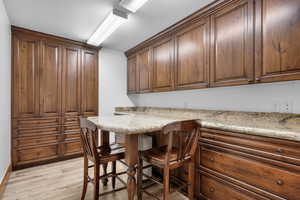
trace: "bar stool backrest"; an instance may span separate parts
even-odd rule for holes
[[[199,129],[200,131],[199,124],[194,120],[189,120],[185,121],[181,121],[172,123],[167,125],[163,127],[162,132],[163,134],[168,135],[168,140],[167,153],[165,163],[167,165],[171,162],[175,161],[180,162],[184,162],[184,161],[193,157],[196,151],[197,146],[197,142],[199,134]],[[176,135],[179,142],[176,160],[170,160],[171,151],[172,151],[174,143],[174,135]]]

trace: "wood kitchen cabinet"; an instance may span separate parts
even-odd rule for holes
[[[205,19],[194,23],[191,25],[184,28],[176,34],[175,39],[175,52],[176,74],[176,89],[203,88],[208,87],[209,81],[209,19]]]
[[[281,1],[283,0],[257,0],[256,5],[256,42],[256,78],[257,82],[270,82],[275,81],[296,80],[300,80],[300,42],[299,44],[300,36],[300,2],[297,0]]]
[[[12,160],[13,168],[16,169],[34,165],[81,155],[79,115],[87,116],[97,115],[98,111],[98,49],[86,45],[81,43],[16,27],[12,27],[12,104]]]
[[[81,93],[82,101],[82,114],[86,116],[97,115],[98,113],[98,51],[94,50],[87,49],[83,49],[82,52],[82,84],[81,82],[82,88],[82,95]]]
[[[132,55],[132,56],[128,58],[127,67],[127,92],[128,94],[132,93],[136,93],[138,92],[137,83],[137,60],[136,55]]]
[[[174,85],[174,59],[173,61],[174,55],[174,42],[172,38],[168,37],[168,38],[162,40],[152,46],[153,56],[153,90],[156,91],[167,91],[173,89]]]
[[[143,93],[150,92],[152,89],[152,68],[151,57],[152,57],[150,48],[146,48],[138,52],[137,57],[137,77],[138,89],[139,93]]]
[[[300,45],[298,41],[300,37],[300,1],[296,0],[285,1],[281,0],[219,0],[198,11],[131,49],[127,51],[129,70],[133,70],[136,63],[137,76],[132,71],[128,73],[129,89],[130,93],[146,92],[155,92],[226,86],[232,86],[267,82],[296,80],[300,80]],[[132,56],[137,54],[137,61],[133,64]],[[134,87],[135,78],[137,82],[136,91]],[[174,38],[174,45],[170,42]]]
[[[253,39],[253,34],[254,0],[242,0],[217,9],[211,16],[211,49],[210,84],[212,87],[221,86],[238,85],[247,84],[254,81],[254,66],[253,60],[254,56]]]

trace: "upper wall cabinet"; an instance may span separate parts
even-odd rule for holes
[[[195,23],[192,25],[185,28],[177,33],[175,37],[176,73],[176,89],[200,88],[208,87],[209,65],[209,23],[208,18]]]
[[[151,53],[150,48],[148,48],[141,50],[137,55],[137,69],[138,77],[137,75],[138,89],[139,93],[141,93],[150,92],[152,89],[152,72],[151,57]]]
[[[139,92],[137,90],[137,62],[136,55],[134,55],[128,58],[127,67],[127,90],[128,94],[133,93]]]
[[[210,76],[211,86],[219,86],[238,85],[247,84],[254,80],[254,71],[253,62],[254,58],[253,39],[253,18],[254,10],[253,6],[254,4],[253,0],[243,0],[218,9],[211,17],[211,72]]]
[[[171,90],[174,86],[174,64],[173,60],[174,56],[174,42],[172,38],[169,38],[161,40],[152,47],[153,55],[153,90],[156,91],[166,91]]]
[[[12,72],[13,82],[12,80],[13,92],[13,116],[26,117],[31,117],[39,115],[39,81],[38,77],[39,57],[40,42],[37,38],[25,35],[17,34],[13,37],[13,54],[18,56],[13,56],[13,65],[14,67]],[[18,100],[22,99],[22,101]]]
[[[256,77],[257,81],[266,82],[274,81],[293,80],[300,79],[300,12],[300,0],[258,0],[256,6],[256,25],[256,50],[257,54],[256,61]]]

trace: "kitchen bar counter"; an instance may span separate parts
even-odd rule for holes
[[[116,109],[116,116],[106,117],[92,117],[88,119],[95,123],[101,130],[101,127],[111,131],[127,134],[133,134],[157,131],[161,129],[165,125],[171,122],[192,119],[198,119],[199,124],[204,128],[208,128],[256,135],[295,141],[300,141],[300,115],[294,114],[269,113],[247,112],[225,111],[203,110],[176,109],[168,108],[137,107],[121,107]]]

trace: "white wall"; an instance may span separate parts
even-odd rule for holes
[[[119,51],[106,48],[102,48],[99,53],[99,115],[112,115],[114,111],[115,107],[124,106],[134,106],[134,105],[127,95],[127,68],[126,70],[127,63],[127,59],[124,52]],[[111,133],[111,142],[113,142],[115,137]]]
[[[130,95],[131,100],[138,106],[170,107],[181,108],[204,109],[232,110],[245,111],[270,112],[286,112],[285,105],[289,104],[289,112],[300,113],[300,81],[292,81],[288,82],[280,82],[276,83],[260,84],[241,86],[193,90],[157,93]]]
[[[11,90],[10,86],[11,80],[11,66],[10,62],[11,58],[11,42],[10,23],[8,18],[6,12],[3,0],[0,0],[0,81],[1,79],[0,88],[0,92],[1,96],[0,101],[0,157],[0,183],[2,180],[5,172],[11,161],[10,158],[10,120],[11,116],[10,111],[11,94],[10,90]]]

